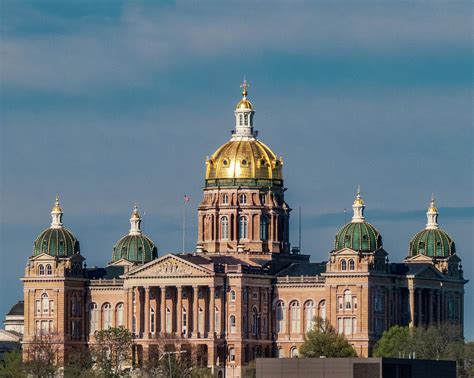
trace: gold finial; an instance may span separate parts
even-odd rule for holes
[[[428,210],[430,212],[438,212],[438,210],[436,206],[434,193],[432,193],[431,198],[431,199]]]
[[[135,203],[133,208],[132,215],[132,219],[140,219],[140,216],[138,211],[138,207],[136,203]]]
[[[54,212],[62,212],[62,210],[60,206],[59,199],[59,194],[56,194],[55,198],[55,202],[52,210]]]
[[[248,85],[246,79],[244,75],[244,79],[243,82],[240,86],[242,89],[242,95],[245,100],[246,98],[248,93],[247,90]]]
[[[360,185],[358,185],[356,196],[356,198],[354,202],[355,205],[364,205],[364,202],[361,196],[361,194]]]

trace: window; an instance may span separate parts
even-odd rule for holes
[[[242,204],[246,204],[247,202],[247,196],[245,194],[241,194],[239,197],[239,202]]]
[[[150,315],[149,313],[150,318],[149,323],[150,321],[150,333],[153,334],[155,333],[155,312],[153,308],[150,308]]]
[[[305,303],[305,332],[309,332],[314,326],[315,322],[315,306],[314,301],[310,300]]]
[[[218,307],[215,307],[214,316],[215,330],[217,333],[221,333],[219,332],[220,326],[220,313]]]
[[[165,326],[166,332],[170,334],[172,331],[171,313],[170,308],[168,307],[166,308],[165,323],[166,323]]]
[[[285,330],[285,308],[284,303],[281,301],[277,303],[276,310],[276,323],[277,332],[284,332]]]
[[[248,125],[248,122],[249,116],[247,112],[245,115],[244,113],[244,124],[247,125]]]
[[[37,314],[41,314],[41,300],[36,300],[35,303],[36,308],[36,312]]]
[[[223,194],[222,199],[222,203],[224,204],[228,204],[228,200],[229,200],[228,194]]]
[[[350,290],[345,290],[344,293],[344,306],[345,310],[351,310],[352,308],[352,295]]]
[[[135,336],[137,331],[137,326],[136,317],[137,316],[133,315],[132,320],[132,332]]]
[[[257,336],[259,332],[258,321],[258,313],[256,308],[253,308],[252,313],[252,331],[253,335]]]
[[[52,276],[52,266],[49,264],[47,264],[46,267],[46,274],[50,276],[51,274]]]
[[[347,270],[347,265],[346,260],[342,259],[340,264],[341,266],[341,270],[343,271]]]
[[[353,259],[350,259],[349,262],[349,269],[350,271],[354,271],[355,269],[355,264]]]
[[[292,347],[290,350],[290,357],[293,358],[298,358],[298,349],[296,347]]]
[[[230,294],[231,300],[232,301],[236,301],[236,294],[235,290],[231,290]]]
[[[260,227],[260,237],[262,241],[264,241],[268,240],[268,219],[264,214],[261,218]]]
[[[343,298],[344,297],[340,296],[338,298],[338,310],[341,311],[343,310]]]
[[[116,308],[116,314],[117,318],[116,319],[116,323],[118,327],[124,325],[123,317],[124,313],[124,305],[123,303],[119,303]]]
[[[247,237],[247,230],[248,222],[247,217],[243,216],[241,216],[239,220],[239,239],[246,239]]]
[[[236,318],[233,314],[232,316],[231,314],[229,322],[230,324],[230,333],[235,333],[236,331]]]
[[[231,362],[235,362],[235,349],[231,347],[230,349],[229,347],[229,361]]]
[[[110,303],[105,303],[102,307],[103,324],[103,328],[101,329],[105,329],[105,330],[112,327],[112,307]]]
[[[186,334],[187,332],[187,312],[186,308],[183,308],[182,311],[182,330],[183,334]]]
[[[94,332],[98,330],[98,323],[99,315],[96,303],[91,303],[89,306],[89,310],[90,334],[96,333]]]
[[[221,218],[221,228],[222,238],[223,240],[227,240],[229,236],[229,225],[228,218],[225,216]]]
[[[42,305],[42,312],[45,313],[49,313],[49,299],[47,294],[45,293],[43,293],[41,297]]]
[[[52,300],[49,301],[50,313],[53,314],[54,312],[54,301]],[[79,302],[76,308],[78,309],[78,313],[77,316],[80,316],[80,304]]]
[[[354,310],[357,309],[357,297],[355,296],[354,295],[352,299],[353,303],[353,306]]]
[[[252,297],[254,300],[258,300],[258,293],[259,292],[255,291],[252,293]]]
[[[293,302],[292,302],[290,306],[291,314],[291,333],[299,333],[300,331],[300,311],[299,302],[295,301]]]
[[[243,124],[243,114],[240,114],[239,117],[239,125],[242,126]]]
[[[280,358],[284,358],[284,352],[283,348],[279,347],[277,353],[277,357]]]
[[[353,334],[352,333],[352,319],[350,318],[344,318],[344,334],[349,335]]]
[[[341,334],[343,333],[343,318],[338,318],[337,321],[337,332]]]
[[[71,324],[71,330],[72,338],[75,339],[79,339],[81,334],[80,329],[80,320],[71,320],[70,326]],[[52,327],[52,323],[51,321],[50,328],[51,329]]]
[[[43,264],[39,265],[38,269],[39,275],[44,275],[45,273],[45,269],[43,265],[41,265]]]
[[[41,333],[41,323],[40,321],[36,321],[35,324],[36,325],[35,329],[36,331],[35,330],[36,335],[40,335]]]
[[[266,198],[265,194],[261,194],[260,197],[260,199],[261,205],[265,205],[266,203]],[[262,166],[263,166],[265,162],[263,159],[263,163]]]
[[[319,303],[318,308],[318,315],[321,320],[326,320],[326,305],[325,300],[323,300]]]
[[[199,307],[198,312],[198,332],[202,334],[205,331],[204,326],[204,312],[202,308],[203,307]]]

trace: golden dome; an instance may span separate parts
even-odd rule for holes
[[[206,162],[206,185],[283,185],[282,168],[282,160],[277,157],[270,148],[263,143],[254,139],[247,140],[231,140],[220,147]]]

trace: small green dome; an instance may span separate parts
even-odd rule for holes
[[[36,256],[45,253],[52,256],[63,257],[69,257],[77,253],[80,253],[79,243],[71,231],[63,227],[58,228],[49,228],[43,231],[36,239],[34,243],[34,247],[33,256]]]
[[[448,257],[456,253],[454,241],[451,238],[444,230],[437,228],[435,229],[423,229],[414,236],[410,242],[409,249],[409,256],[424,255],[432,257],[441,257],[443,258]]]
[[[157,258],[157,249],[152,240],[143,234],[128,234],[120,239],[115,246],[113,250],[112,262],[115,262],[121,259],[125,259],[131,262],[138,263],[145,263]]]
[[[340,229],[336,235],[335,242],[335,250],[340,250],[344,248],[349,248],[361,252],[372,252],[382,247],[382,238],[380,234],[374,226],[364,221],[365,222],[352,222],[345,225]]]

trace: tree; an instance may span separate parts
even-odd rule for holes
[[[14,350],[16,351],[12,351],[5,353],[3,363],[0,363],[0,377],[11,378],[19,378],[26,377],[27,373],[24,365],[22,361],[21,351]]]
[[[115,328],[109,328],[106,330],[96,331],[95,334],[96,343],[93,348],[97,367],[104,375],[113,377],[120,376],[123,371],[123,364],[131,358],[131,351],[133,344],[133,336],[128,329],[122,326]]]
[[[37,335],[27,347],[27,360],[23,362],[28,375],[41,378],[52,377],[56,374],[58,369],[60,366],[60,360],[62,348],[64,344],[62,339],[54,334]]]
[[[300,347],[299,352],[303,357],[319,357],[323,356],[328,357],[357,357],[357,353],[352,346],[342,334],[338,334],[329,322],[323,319],[316,319],[316,326],[306,334],[304,344]]]
[[[382,337],[377,343],[373,353],[375,357],[384,357],[403,358],[406,356],[408,357],[411,336],[408,327],[402,327],[397,325],[392,327],[388,330],[384,332]]]

